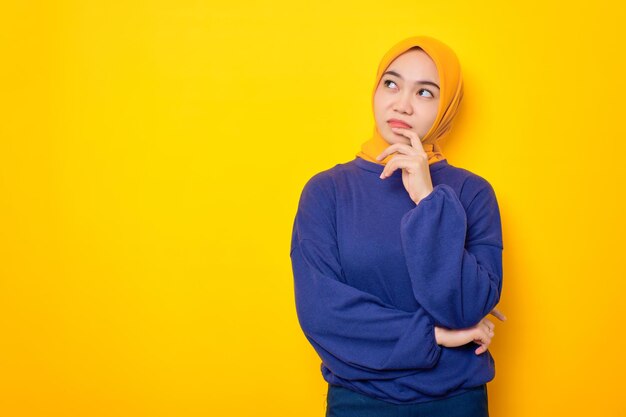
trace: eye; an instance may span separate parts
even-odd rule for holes
[[[425,89],[420,89],[419,91],[420,93],[424,91],[430,94],[430,96],[434,98],[434,94],[429,90]]]
[[[387,80],[383,80],[385,81],[383,82],[385,86],[389,87],[388,83],[393,83],[395,86],[395,82],[393,80],[385,79]]]

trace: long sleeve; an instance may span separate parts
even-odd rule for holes
[[[335,194],[331,179],[318,174],[309,180],[301,195],[297,213],[294,221],[290,256],[292,261],[296,307],[299,322],[305,335],[325,364],[334,374],[346,379],[386,379],[414,373],[421,369],[434,367],[439,359],[442,348],[436,344],[433,320],[422,307],[412,312],[403,311],[385,303],[378,297],[347,284],[340,260],[336,235]]]
[[[499,301],[502,288],[502,236],[500,212],[494,191],[490,184],[480,177],[473,177],[471,187],[476,189],[466,211],[452,187],[446,184],[437,184],[431,193],[405,214],[401,221],[401,232],[402,244],[415,296],[417,300],[434,319],[437,325],[452,329],[460,329],[474,326],[494,308]]]

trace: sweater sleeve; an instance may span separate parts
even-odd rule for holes
[[[290,255],[292,263],[297,316],[303,332],[326,366],[335,374],[346,379],[386,379],[414,373],[420,369],[435,367],[442,349],[435,341],[433,320],[422,308],[413,312],[403,311],[385,303],[378,297],[347,284],[340,260],[336,235],[335,202],[331,179],[324,179],[319,173],[307,183],[301,195],[293,227],[291,250]]]
[[[416,299],[435,320],[436,325],[452,329],[460,329],[474,326],[498,304],[502,288],[502,253],[503,247],[500,212],[494,190],[488,182],[479,176],[477,189],[466,211],[453,188],[446,184],[437,184],[431,193],[405,214],[401,221],[401,236],[403,248]]]

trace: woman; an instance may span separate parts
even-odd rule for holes
[[[375,123],[372,137],[363,144],[355,159],[318,173],[307,182],[301,195],[293,227],[291,251],[297,314],[303,332],[321,358],[321,372],[328,385],[327,416],[489,416],[486,383],[495,377],[495,362],[487,349],[494,335],[494,323],[486,318],[490,313],[502,320],[506,319],[496,308],[502,289],[502,243],[501,220],[495,193],[488,181],[469,171],[449,164],[437,142],[448,134],[464,93],[460,68],[455,52],[439,41],[427,36],[415,36],[397,43],[385,54],[378,68],[372,101]]]

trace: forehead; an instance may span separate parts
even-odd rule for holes
[[[427,79],[437,82],[439,81],[438,72],[435,62],[430,57],[428,54],[421,50],[410,50],[400,55],[391,62],[385,71],[394,71],[400,74],[403,78],[408,80]]]

